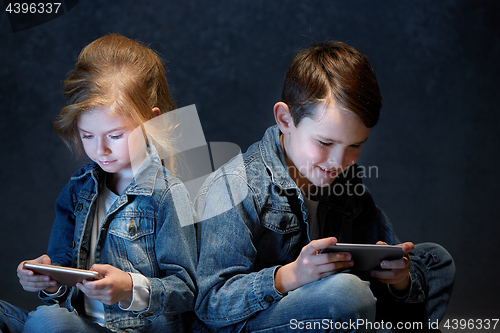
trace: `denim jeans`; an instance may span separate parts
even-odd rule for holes
[[[84,333],[89,332],[110,332],[109,330],[100,326],[81,316],[77,316],[76,312],[71,312],[57,304],[48,306],[46,305],[39,306],[36,311],[29,312],[23,309],[18,308],[4,301],[0,300],[0,332],[5,333],[11,333],[32,332],[36,333],[51,332],[80,332]]]
[[[451,256],[444,248],[437,244],[431,243],[416,244],[411,256],[412,264],[420,268],[412,272],[412,278],[418,278],[427,282],[422,297],[425,301],[421,301],[418,296],[414,297],[411,301],[401,302],[388,301],[387,299],[379,300],[377,304],[377,321],[393,322],[394,330],[380,330],[380,332],[405,331],[404,329],[399,330],[395,329],[397,324],[403,322],[415,324],[420,322],[423,328],[417,331],[425,331],[428,327],[429,323],[435,323],[443,318],[445,314],[454,284],[455,272],[455,265]],[[414,275],[422,275],[419,277]]]
[[[455,271],[455,267],[451,256],[446,250],[437,244],[429,243],[416,244],[411,257],[413,263],[425,268],[417,271],[427,283],[424,289],[426,299],[422,301],[417,297],[410,302],[404,299],[388,301],[384,298],[377,300],[373,295],[382,292],[376,288],[383,288],[383,293],[388,291],[387,285],[372,281],[371,285],[354,275],[343,273],[337,274],[324,279],[304,286],[292,292],[270,307],[252,316],[244,323],[237,324],[227,327],[210,330],[198,321],[194,326],[194,332],[331,332],[394,332],[405,331],[404,324],[421,325],[416,331],[425,332],[429,323],[434,323],[444,316],[453,286]],[[403,329],[398,329],[398,323],[402,325]]]
[[[37,308],[36,311],[30,312],[26,321],[23,332],[31,333],[68,332],[80,333],[95,332],[112,332],[106,328],[101,326],[82,316],[79,316],[75,311],[71,312],[67,309],[56,304],[48,306],[44,305]]]
[[[24,325],[28,315],[28,311],[16,307],[4,301],[0,300],[0,332],[7,333],[7,332],[12,333],[22,332]]]
[[[244,324],[237,324],[227,327],[214,329],[211,332],[306,332],[364,332],[363,328],[353,330],[353,324],[360,320],[373,322],[375,318],[376,300],[370,290],[368,282],[361,280],[354,275],[346,273],[340,273],[304,286],[290,292],[278,302],[249,318]],[[201,324],[197,323],[193,332],[210,332],[206,327],[201,328]],[[341,327],[337,331],[336,327]]]

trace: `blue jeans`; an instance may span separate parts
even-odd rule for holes
[[[9,332],[9,333],[22,332],[24,325],[28,315],[28,311],[16,307],[4,301],[0,300],[0,332],[6,333]]]
[[[368,282],[362,280],[356,276],[346,273],[337,274],[324,279],[304,286],[292,292],[269,308],[258,313],[244,323],[213,330],[213,332],[351,332],[375,331],[380,323],[392,322],[392,330],[377,329],[377,332],[397,332],[397,323],[422,323],[422,328],[416,331],[427,331],[427,324],[442,320],[447,307],[453,286],[455,274],[455,266],[451,255],[441,246],[431,243],[416,244],[411,259],[416,263],[422,264],[423,270],[417,272],[418,278],[425,282],[425,300],[389,301],[375,299],[376,290],[371,290]],[[212,332],[198,320],[194,325],[193,332]],[[359,319],[372,325],[354,325]],[[385,293],[388,286],[383,285]]]
[[[343,326],[338,332],[362,332],[363,330],[352,330],[349,324],[361,319],[373,322],[375,318],[376,300],[370,290],[369,283],[361,280],[354,275],[346,273],[340,273],[301,287],[291,292],[285,297],[267,309],[256,314],[243,325],[235,325],[214,330],[214,332],[319,332],[335,331],[335,324]],[[194,331],[198,331],[199,323],[196,323]]]
[[[85,317],[77,315],[76,312],[71,312],[57,304],[48,306],[47,305],[39,306],[36,311],[30,312],[26,321],[23,332],[34,333],[54,332],[55,333],[72,332],[76,333],[99,332],[111,332],[110,330],[95,323]]]
[[[78,315],[74,312],[70,312],[64,307],[57,305],[44,305],[40,306],[34,311],[30,312],[16,307],[4,301],[0,301],[0,332],[7,333],[34,332],[32,333],[57,332],[65,333],[68,332],[79,332],[83,333],[92,332],[109,332],[111,331],[94,323],[84,317]]]
[[[398,322],[417,323],[423,323],[423,329],[419,331],[425,331],[430,323],[435,323],[439,321],[444,317],[449,301],[454,284],[455,274],[455,265],[451,256],[444,248],[437,244],[431,243],[415,244],[415,249],[411,258],[412,262],[418,262],[418,267],[424,268],[415,272],[422,281],[426,281],[426,285],[424,289],[425,295],[425,299],[422,303],[417,299],[408,301],[404,303],[379,300],[377,304],[377,321],[383,320],[387,322],[392,322],[394,327]]]

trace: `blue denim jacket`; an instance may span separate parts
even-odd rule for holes
[[[276,269],[295,260],[303,247],[310,241],[308,233],[308,212],[302,193],[289,175],[281,146],[279,128],[275,126],[267,130],[262,140],[254,144],[242,156],[234,159],[209,176],[200,190],[195,202],[195,206],[201,225],[199,238],[200,256],[197,271],[197,280],[199,291],[195,309],[198,317],[213,329],[239,323],[242,327],[246,319],[259,311],[266,309],[286,296],[274,289],[274,277]],[[392,244],[399,243],[388,218],[374,203],[366,187],[361,195],[353,195],[355,187],[360,194],[359,166],[353,166],[354,170],[338,177],[330,187],[330,194],[319,196],[318,215],[321,237],[336,236],[340,242],[363,243],[372,244],[379,240]],[[412,263],[411,288],[409,294],[402,300],[407,302],[422,301],[424,282],[418,268]],[[376,281],[372,283],[379,297],[394,297],[387,286]],[[340,193],[340,185],[344,185],[345,192]],[[350,196],[346,186],[351,186]]]
[[[125,311],[119,308],[118,303],[110,306],[104,305],[106,327],[113,330],[122,330],[129,328],[150,332],[170,331],[183,332],[183,319],[186,312],[193,311],[196,291],[194,276],[196,264],[196,242],[191,201],[183,184],[178,180],[162,165],[155,149],[151,145],[148,155],[131,183],[110,208],[102,224],[96,247],[95,262],[101,264],[109,264],[126,272],[139,273],[149,278],[150,284],[149,308],[140,312]],[[99,193],[100,184],[105,178],[105,173],[97,164],[92,163],[83,167],[73,175],[60,194],[56,203],[56,217],[51,233],[47,252],[53,264],[69,267],[85,268],[89,253],[90,234],[95,215],[96,199]],[[42,297],[47,304],[61,303],[65,301],[68,309],[84,313],[82,293],[76,287],[68,288],[64,294],[58,298]]]

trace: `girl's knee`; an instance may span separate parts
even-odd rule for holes
[[[65,318],[71,315],[77,315],[70,312],[65,308],[58,305],[43,305],[38,307],[35,311],[30,312],[26,321],[23,332],[58,332],[57,328],[61,326],[61,324],[65,322]]]

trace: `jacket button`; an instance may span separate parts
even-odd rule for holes
[[[83,208],[83,204],[81,203],[79,203],[76,208],[78,210],[76,211],[81,211]]]
[[[76,245],[74,241],[72,241],[70,247],[72,249],[74,249]]]
[[[135,225],[133,220],[131,220],[131,223],[128,230],[129,235],[133,236],[134,235],[136,234],[137,230],[136,226]]]
[[[264,297],[264,299],[267,303],[271,303],[275,300],[274,299],[272,296],[268,295]]]

